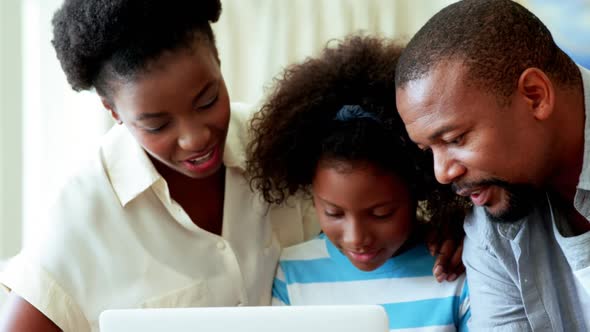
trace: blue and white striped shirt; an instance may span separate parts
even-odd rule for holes
[[[432,273],[435,258],[430,255],[425,245],[420,244],[405,252],[388,260],[385,264],[373,271],[367,272],[359,270],[333,245],[325,235],[321,234],[317,238],[283,250],[273,287],[273,305],[332,305],[355,304],[378,304],[384,307],[390,319],[390,331],[467,331],[467,321],[471,318],[467,286],[464,275],[453,282],[438,283]]]

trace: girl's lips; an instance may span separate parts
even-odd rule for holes
[[[382,250],[370,250],[372,251],[362,252],[363,253],[351,251],[347,251],[349,257],[354,260],[358,262],[365,263],[369,262],[375,258],[379,253]]]

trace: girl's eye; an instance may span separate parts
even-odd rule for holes
[[[380,214],[376,213],[375,212],[374,217],[378,219],[385,219],[391,217],[391,215],[394,213],[390,212],[386,212],[388,213],[378,213]]]
[[[394,210],[389,209],[388,210],[374,211],[372,214],[373,217],[377,219],[387,219],[393,216],[395,212],[398,209],[392,209]]]
[[[392,207],[385,208],[381,208],[377,209],[372,212],[372,216],[377,219],[388,219],[395,215],[395,214],[398,210],[398,206],[390,206]]]
[[[337,212],[333,211],[324,210],[324,214],[329,217],[334,218],[336,218],[342,216],[342,213]]]

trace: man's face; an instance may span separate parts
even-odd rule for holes
[[[525,216],[529,212],[536,187],[541,185],[543,177],[548,173],[543,131],[543,127],[534,116],[528,99],[517,93],[510,97],[506,105],[500,105],[498,96],[481,88],[468,83],[462,63],[446,62],[438,65],[422,78],[408,83],[396,91],[397,106],[411,139],[422,148],[432,150],[436,177],[441,184],[452,184],[457,194],[470,197],[475,205],[484,206],[490,216],[503,221],[513,221]]]

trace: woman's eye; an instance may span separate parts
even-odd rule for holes
[[[167,127],[168,123],[166,123],[162,125],[157,127],[149,128],[145,128],[146,131],[150,133],[156,133],[160,132]]]
[[[199,107],[199,109],[207,109],[214,105],[217,101],[219,96],[218,93],[216,96],[204,104]]]

